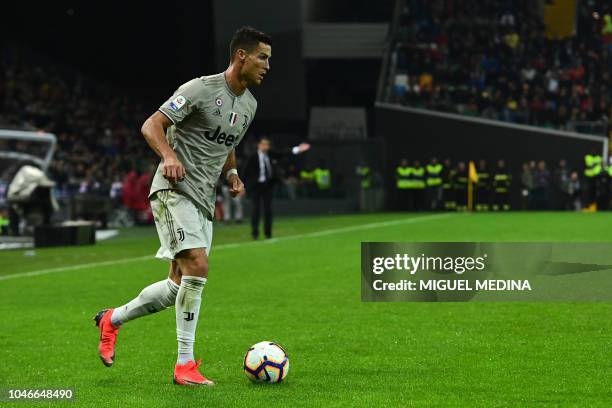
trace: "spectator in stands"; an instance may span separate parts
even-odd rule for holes
[[[573,171],[570,175],[570,178],[567,189],[567,193],[570,198],[569,203],[568,209],[578,211],[582,210],[582,188],[580,180],[577,172]]]
[[[153,224],[153,217],[149,199],[148,199],[151,183],[155,170],[155,166],[148,166],[143,173],[140,174],[137,179],[135,188],[134,205],[135,210],[137,210],[137,214],[136,223],[145,225],[146,224]]]
[[[135,170],[130,170],[126,175],[123,181],[123,194],[122,199],[124,207],[126,208],[132,217],[133,221],[137,219],[137,206],[136,204],[138,192],[138,187],[137,183],[138,179],[138,175]]]
[[[546,210],[550,208],[550,194],[551,180],[550,173],[546,166],[546,162],[544,160],[540,160],[533,174],[533,188],[532,192],[533,196],[533,200],[532,200],[534,209],[542,210]]]
[[[534,188],[534,177],[531,164],[527,162],[522,164],[521,181],[521,210],[532,210],[532,192]]]
[[[570,172],[567,166],[567,163],[565,159],[561,159],[558,164],[557,168],[554,170],[553,183],[553,204],[552,208],[556,210],[564,210],[568,208],[570,200],[570,196],[568,191],[568,187],[570,180]]]

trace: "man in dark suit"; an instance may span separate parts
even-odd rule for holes
[[[266,238],[272,238],[272,203],[273,187],[278,180],[278,176],[275,166],[278,158],[292,154],[299,154],[308,150],[311,146],[305,142],[286,151],[270,151],[270,140],[263,136],[259,141],[257,147],[257,152],[250,157],[247,163],[245,174],[247,175],[246,184],[247,194],[250,196],[252,205],[251,219],[252,229],[252,235],[255,240],[259,237],[259,223],[261,210],[263,203],[264,223],[264,233]]]

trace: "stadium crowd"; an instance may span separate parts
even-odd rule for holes
[[[76,71],[72,72],[64,71],[55,64],[45,64],[21,54],[18,49],[6,47],[0,59],[0,127],[27,130],[44,130],[57,135],[58,144],[49,172],[57,185],[60,196],[69,195],[79,192],[109,192],[114,181],[123,178],[132,168],[144,173],[155,161],[148,151],[148,147],[137,136],[139,126],[146,117],[142,105],[128,99],[108,84],[97,82]]]
[[[76,70],[53,63],[46,63],[44,59],[16,46],[1,47],[0,64],[0,128],[37,131],[42,130],[57,135],[57,147],[48,171],[50,177],[56,184],[53,192],[58,200],[74,204],[74,216],[88,219],[102,217],[108,212],[108,207],[127,210],[130,219],[138,223],[149,223],[152,219],[148,198],[150,183],[159,160],[151,151],[140,134],[140,126],[150,113],[142,104],[119,91],[109,83],[101,83]],[[277,175],[279,179],[277,195],[291,199],[301,196],[316,196],[328,189],[320,175],[330,169],[314,168],[298,168],[292,160],[279,161]],[[256,152],[257,137],[251,133],[239,147],[238,156],[239,169],[247,164],[245,158]],[[0,141],[0,147],[4,146],[7,150],[27,150],[33,147],[14,142]],[[227,208],[229,198],[219,185],[220,216],[226,218],[221,208]],[[0,196],[4,196],[8,180],[0,180]],[[11,172],[1,167],[0,176],[7,177]],[[2,200],[0,207],[6,207]]]
[[[607,124],[611,117],[612,95],[612,4],[602,0],[580,1],[577,16],[575,36],[561,39],[547,38],[543,21],[544,1],[518,0],[406,0],[392,46],[387,101],[411,106],[519,123],[564,129],[573,121],[598,121]]]

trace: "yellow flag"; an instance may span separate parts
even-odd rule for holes
[[[477,171],[475,165],[473,161],[470,161],[469,164],[469,172],[468,176],[471,182],[476,183],[478,182],[478,176]]]

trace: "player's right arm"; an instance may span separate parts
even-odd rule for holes
[[[186,174],[184,166],[177,157],[176,154],[167,141],[165,132],[167,128],[173,124],[169,118],[160,111],[157,111],[145,121],[141,128],[141,132],[148,144],[157,155],[162,159],[163,173],[164,177],[173,183],[183,180]]]

